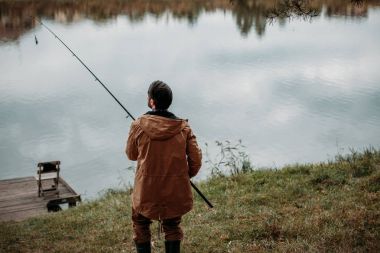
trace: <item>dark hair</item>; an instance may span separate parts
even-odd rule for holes
[[[165,83],[161,81],[158,80],[151,83],[148,90],[148,94],[149,98],[153,99],[155,103],[156,109],[161,110],[159,109],[164,110],[168,109],[172,102],[173,97],[171,88]]]

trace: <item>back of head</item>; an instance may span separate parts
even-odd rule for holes
[[[148,94],[149,98],[153,99],[155,103],[156,109],[160,110],[164,110],[168,109],[172,102],[173,97],[171,88],[165,83],[161,81],[157,80],[157,81],[152,82],[148,90]]]

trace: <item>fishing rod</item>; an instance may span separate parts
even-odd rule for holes
[[[95,79],[112,97],[121,107],[128,115],[132,120],[136,120],[133,116],[124,106],[113,94],[107,87],[94,73],[78,56],[75,52],[74,52],[61,40],[59,36],[54,33],[49,27],[45,25],[42,21],[37,18],[33,16],[30,17],[39,23],[39,24],[45,28],[57,39],[64,45],[66,49],[70,51],[75,58],[86,68]],[[190,179],[190,183],[193,188],[207,204],[210,208],[213,208],[213,206],[210,202],[197,187]],[[36,36],[35,39],[36,44],[38,44],[38,41]]]

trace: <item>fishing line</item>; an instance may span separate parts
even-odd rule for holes
[[[47,26],[41,21],[37,18],[33,16],[30,17],[39,23],[39,24],[45,28],[58,40],[64,45],[66,49],[70,51],[75,58],[88,70],[95,79],[112,97],[122,108],[128,115],[131,119],[135,120],[135,119],[132,115],[123,105],[113,94],[107,87],[93,72],[78,56],[75,52],[74,52],[67,46],[65,42],[64,42]],[[191,185],[193,188],[207,204],[210,208],[213,208],[213,206],[209,201],[195,185],[190,181]],[[35,34],[35,41],[36,45],[39,43]]]
[[[95,79],[95,81],[99,82],[102,86],[114,99],[124,110],[134,121],[135,119],[131,114],[121,103],[113,94],[107,87],[93,72],[77,55],[77,54],[72,51],[54,32],[41,21],[34,17],[31,17],[35,20],[42,26],[48,30],[51,34],[63,44],[82,65],[88,70]],[[36,39],[36,44],[38,44],[38,42]]]

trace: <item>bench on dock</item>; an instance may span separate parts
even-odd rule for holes
[[[9,220],[19,221],[46,213],[59,210],[61,204],[68,204],[68,207],[76,206],[77,203],[81,201],[80,195],[75,192],[62,177],[57,177],[56,182],[56,189],[49,191],[44,191],[42,195],[40,192],[38,180],[36,185],[36,177],[30,176],[32,177],[27,177],[3,180],[0,180],[0,221],[11,221]],[[43,183],[44,179],[39,182]]]
[[[50,192],[59,195],[58,187],[59,179],[60,165],[60,161],[52,161],[50,162],[42,162],[38,163],[38,168],[37,173],[35,177],[37,181],[38,189],[38,196],[44,196],[46,192]],[[49,184],[52,183],[54,184]],[[45,186],[48,185],[50,186]]]

